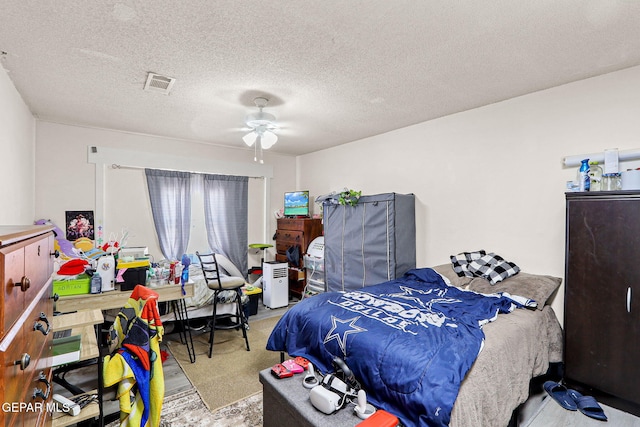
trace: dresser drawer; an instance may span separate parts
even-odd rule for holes
[[[51,424],[51,415],[47,410],[47,403],[52,401],[53,390],[52,377],[52,368],[47,368],[42,370],[38,370],[35,376],[25,385],[26,393],[24,398],[26,403],[30,404],[34,408],[38,408],[39,404],[43,411],[28,411],[24,413],[24,426],[36,426],[38,427]]]
[[[22,329],[23,341],[26,351],[31,357],[32,362],[29,367],[25,372],[26,376],[34,378],[38,376],[40,372],[44,370],[51,365],[52,358],[53,320],[53,304],[51,296],[52,284],[51,278],[42,291],[37,296],[37,301],[31,314],[24,323]]]
[[[277,226],[278,230],[297,230],[301,231],[304,230],[305,224],[305,220],[296,218],[281,218],[277,220]]]
[[[11,405],[4,408],[0,415],[4,415],[4,426],[17,425],[22,425],[22,415],[16,405],[24,401],[25,390],[24,381],[24,372],[18,363],[26,353],[22,344],[19,339],[14,339],[4,351],[0,351],[0,373],[3,383],[0,397],[4,405]]]
[[[7,330],[5,335],[0,342],[0,376],[2,383],[0,390],[0,400],[10,406],[0,413],[0,426],[34,426],[47,425],[51,418],[42,414],[39,408],[46,409],[45,404],[51,400],[51,393],[52,328],[53,302],[51,298],[52,281],[50,277],[43,286],[39,286],[39,291],[25,308],[11,328]]]
[[[23,311],[25,304],[25,292],[21,291],[20,283],[24,275],[24,245],[14,245],[0,249],[0,276],[2,279],[3,295],[3,306],[0,312],[0,338],[2,338],[11,327]]]
[[[22,311],[27,307],[51,276],[53,266],[51,253],[53,245],[53,237],[49,234],[39,236],[11,245],[6,246],[0,249],[0,277],[3,285],[2,298],[3,309],[0,313],[0,338],[9,330]]]
[[[276,245],[287,245],[287,247],[294,245],[301,245],[304,241],[304,231],[284,230],[277,230],[276,235]],[[278,252],[281,250],[277,248]],[[286,251],[286,247],[284,250]]]
[[[0,427],[51,426],[51,416],[47,412],[47,403],[51,401],[52,391],[51,384],[52,340],[53,302],[51,296],[52,288],[53,250],[53,235],[49,226],[0,226],[0,298],[0,399],[4,405],[0,415]]]
[[[28,278],[30,283],[30,287],[25,294],[25,306],[32,300],[42,287],[46,285],[53,272],[53,258],[51,253],[53,250],[53,236],[49,234],[28,240],[24,249],[25,263],[25,271],[24,276]]]

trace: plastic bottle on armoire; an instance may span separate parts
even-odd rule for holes
[[[599,165],[597,161],[589,162],[590,191],[602,191],[602,185],[603,169]]]
[[[589,159],[585,159],[581,161],[581,165],[578,172],[578,179],[579,191],[590,191],[589,163]]]

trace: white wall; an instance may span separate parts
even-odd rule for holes
[[[245,163],[253,163],[253,151],[245,149],[225,148],[213,145],[114,131],[88,128],[38,121],[36,144],[36,218],[50,219],[59,227],[64,228],[66,210],[95,210],[95,196],[96,190],[95,165],[87,162],[87,146],[105,147],[139,152],[143,160],[146,153],[161,153],[189,158]],[[162,258],[154,229],[143,169],[119,169],[105,168],[105,239],[114,233],[119,239],[124,229],[129,232],[128,246],[148,246],[151,255],[158,259]],[[266,152],[265,163],[273,165],[274,176],[271,180],[271,211],[281,207],[283,193],[291,189],[295,179],[295,161],[293,157]],[[263,242],[263,214],[262,179],[249,179],[249,242]],[[196,197],[192,205],[192,216],[195,221],[192,226],[189,252],[202,251],[208,248],[203,219],[203,205]],[[274,217],[270,211],[268,235],[270,244],[276,226]],[[260,260],[259,254],[250,254],[249,266]]]
[[[35,120],[11,81],[5,70],[0,65],[0,157],[1,161],[0,174],[0,224],[32,224],[34,219],[35,200],[34,196],[35,188],[34,166],[35,156]]]
[[[346,187],[372,194],[388,192],[415,193],[417,201],[417,266],[430,266],[449,262],[449,255],[464,251],[483,249],[494,252],[517,264],[526,272],[564,277],[565,206],[564,201],[565,182],[574,178],[575,169],[562,168],[561,159],[567,155],[600,152],[607,148],[631,149],[640,147],[640,66],[419,124],[298,158],[299,186],[310,190],[313,196],[341,190]],[[561,288],[553,304],[559,319],[563,317]]]

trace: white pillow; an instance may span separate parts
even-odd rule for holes
[[[230,276],[234,276],[244,278],[244,276],[232,262],[228,258],[221,254],[216,253],[216,260],[220,268]]]

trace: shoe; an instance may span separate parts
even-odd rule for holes
[[[575,390],[569,388],[567,391],[570,397],[576,402],[577,408],[580,412],[587,416],[598,420],[607,421],[607,417],[604,412],[604,411],[595,398],[591,396],[584,396]]]
[[[569,410],[574,411],[578,409],[576,401],[569,395],[568,390],[565,386],[556,382],[552,381],[546,381],[543,386],[545,391],[563,408]]]

